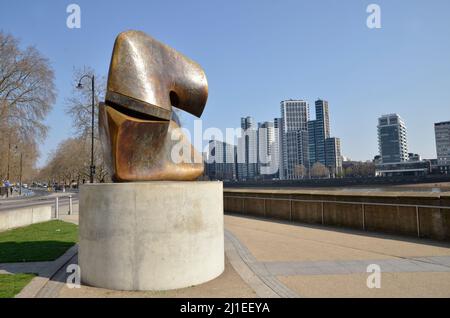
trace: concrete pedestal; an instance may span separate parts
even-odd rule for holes
[[[117,290],[167,290],[188,287],[206,282],[220,275],[224,269],[223,187],[221,182],[197,182],[154,182],[132,183],[88,184],[82,186],[80,190],[79,223],[79,261],[82,283],[98,287]]]

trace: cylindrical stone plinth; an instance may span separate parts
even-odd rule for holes
[[[79,261],[82,283],[98,287],[117,290],[165,290],[182,288],[206,282],[220,275],[224,269],[223,187],[222,182],[167,182],[118,183],[84,184],[80,190],[79,221]]]

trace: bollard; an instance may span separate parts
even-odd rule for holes
[[[73,211],[72,199],[72,195],[69,195],[69,213],[67,214],[71,215]]]
[[[57,196],[55,199],[55,218],[58,219],[59,217],[59,199]]]

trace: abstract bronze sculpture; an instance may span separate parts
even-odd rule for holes
[[[197,116],[201,115],[206,103],[208,92],[205,74],[199,65],[169,47],[138,31],[129,31],[120,34],[116,39],[109,72],[105,102],[99,105],[99,124],[100,136],[106,163],[110,170],[113,181],[123,183],[87,183],[80,187],[79,250],[78,262],[81,268],[81,282],[87,285],[116,290],[163,290],[178,289],[201,284],[219,276],[224,270],[223,182],[184,182],[195,179],[203,173],[203,159],[180,129],[180,125],[172,107],[177,107]]]
[[[172,108],[173,106],[200,117],[207,101],[208,91],[206,76],[199,65],[183,55],[140,31],[127,31],[118,35],[114,47],[109,71],[105,101],[99,105],[99,122],[100,136],[105,160],[114,182],[164,180],[196,180],[203,172],[203,165],[201,156],[194,148],[180,129],[180,124]],[[190,149],[188,158],[180,161],[173,158],[173,148],[176,143],[182,149]]]

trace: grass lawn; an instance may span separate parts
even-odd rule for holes
[[[58,220],[54,220],[48,222],[40,223],[20,228],[9,230],[4,232],[0,232],[0,263],[23,262],[46,261],[51,261],[56,259],[77,242],[78,238],[78,226],[74,224],[65,222]]]
[[[0,298],[12,298],[22,290],[35,276],[34,274],[0,274]]]

